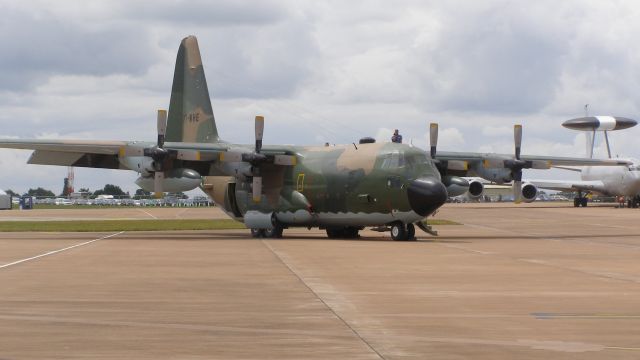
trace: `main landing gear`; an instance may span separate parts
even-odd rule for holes
[[[628,200],[627,203],[627,207],[630,208],[638,208],[640,205],[640,196],[636,195]]]
[[[574,198],[574,207],[586,207],[587,205],[587,201],[588,201],[587,197],[582,195],[582,192],[578,192],[577,197]]]
[[[396,222],[391,225],[391,229],[390,231],[392,239],[396,241],[408,241],[406,240],[412,241],[416,240],[415,233],[415,226],[412,224],[405,224],[401,222]]]
[[[274,225],[274,227],[270,229],[251,229],[251,234],[253,238],[282,238],[284,228],[281,224],[277,223],[279,224]]]
[[[346,239],[352,239],[359,238],[359,231],[362,228],[348,226],[346,227],[334,227],[326,228],[327,237],[333,239],[339,238]]]

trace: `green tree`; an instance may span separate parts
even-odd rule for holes
[[[149,198],[151,196],[151,192],[148,192],[143,189],[139,188],[140,189],[137,189],[134,195],[134,198],[137,199]]]
[[[7,194],[13,197],[17,197],[21,196],[10,189],[9,189],[5,191]]]
[[[31,196],[42,197],[55,197],[55,195],[52,191],[41,188],[43,187],[39,187],[36,189],[32,189],[30,188],[27,193],[27,195]]]

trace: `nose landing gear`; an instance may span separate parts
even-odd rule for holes
[[[393,240],[398,241],[408,241],[406,240],[412,241],[416,240],[415,233],[415,228],[413,224],[405,224],[401,222],[396,222],[392,224],[390,232]]]

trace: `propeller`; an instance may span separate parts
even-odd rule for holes
[[[157,198],[161,197],[163,190],[163,181],[165,177],[164,171],[167,159],[168,151],[164,147],[167,123],[167,110],[158,110],[157,117],[157,142],[156,146],[150,149],[151,153],[150,154],[154,161],[154,166],[155,170],[154,175],[154,191]]]
[[[430,126],[430,154],[432,159],[435,159],[436,155],[436,151],[438,139],[438,124],[436,123],[431,123]]]
[[[514,182],[513,187],[515,203],[521,203],[522,175],[522,170],[525,165],[520,159],[522,140],[522,125],[516,124],[518,125],[514,125],[514,133],[515,155],[516,162],[511,169],[512,173],[512,177]]]
[[[264,116],[255,116],[255,155],[259,155],[254,157],[254,162],[259,163],[261,158],[260,153],[262,146],[263,137],[264,129]],[[252,173],[253,177],[252,182],[252,187],[253,201],[258,204],[261,200],[262,194],[262,178],[260,174],[260,169],[258,164],[252,164]]]

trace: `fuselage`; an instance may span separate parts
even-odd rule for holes
[[[598,167],[583,167],[581,171],[581,179],[585,181],[602,181],[604,186],[601,192],[607,195],[616,196],[620,195],[630,197],[640,194],[640,166],[638,161],[634,159],[629,159],[634,164],[626,166]]]
[[[205,178],[203,189],[230,215],[238,219],[263,214],[273,214],[281,223],[300,226],[319,226],[356,225],[360,226],[381,225],[394,222],[413,223],[429,215],[446,201],[446,190],[441,182],[440,174],[428,154],[423,150],[407,145],[391,143],[371,143],[366,144],[319,147],[300,147],[292,146],[285,149],[287,153],[296,154],[297,164],[293,166],[264,165],[260,168],[263,179],[263,196],[259,203],[252,202],[251,181],[239,181],[235,178]],[[227,174],[233,164],[221,164]],[[237,162],[236,166],[241,167],[247,165]]]

